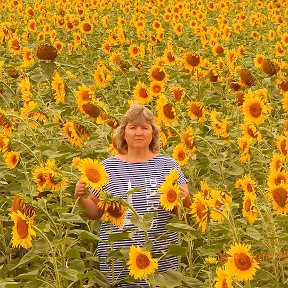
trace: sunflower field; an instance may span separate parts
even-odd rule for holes
[[[180,212],[167,223],[167,230],[179,232],[179,244],[170,244],[163,256],[178,255],[180,265],[178,271],[157,272],[157,258],[149,253],[149,238],[144,247],[128,247],[119,251],[112,250],[114,241],[131,237],[131,231],[108,235],[111,246],[109,257],[123,262],[130,271],[130,282],[143,278],[151,287],[214,287],[218,288],[245,287],[288,287],[288,227],[287,223],[288,197],[288,0],[270,0],[221,0],[217,1],[197,0],[0,0],[0,272],[0,287],[50,287],[54,288],[93,287],[112,287],[104,274],[99,271],[99,260],[95,252],[99,239],[98,233],[101,220],[92,221],[85,217],[74,198],[75,183],[80,179],[98,186],[106,181],[101,161],[117,153],[111,142],[112,133],[133,101],[138,102],[152,109],[161,130],[161,153],[171,156],[178,162],[189,182],[192,205],[188,208],[182,207],[178,197],[165,195],[166,187],[179,194],[173,170],[158,192],[163,194],[164,208],[170,211],[177,205]],[[128,205],[105,194],[106,221],[111,221],[111,225],[118,225]],[[134,224],[146,232],[153,220],[153,212],[142,217],[134,214]],[[138,257],[146,260],[139,264]]]

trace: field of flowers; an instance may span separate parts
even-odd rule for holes
[[[157,261],[149,252],[149,238],[145,246],[117,251],[113,250],[113,241],[129,238],[131,231],[110,235],[111,250],[109,256],[129,265],[132,279],[143,278],[153,287],[171,288],[176,287],[288,287],[287,241],[288,237],[287,213],[288,209],[288,6],[288,1],[224,0],[215,1],[161,0],[41,0],[0,0],[0,244],[0,287],[110,287],[105,276],[98,269],[99,260],[95,252],[99,238],[97,233],[100,221],[89,220],[82,215],[74,198],[75,183],[81,177],[89,183],[100,182],[91,175],[101,170],[100,160],[116,153],[111,142],[111,137],[123,114],[134,100],[152,109],[161,128],[161,152],[176,158],[188,180],[193,204],[188,208],[181,207],[180,202],[166,195],[164,206],[170,211],[176,204],[181,212],[167,224],[168,231],[178,231],[180,243],[169,246],[164,256],[177,255],[181,264],[178,271],[157,272]],[[143,217],[134,214],[134,224],[147,231],[154,214],[148,214]],[[123,213],[113,213],[113,209],[106,209],[106,218],[117,226]],[[171,174],[170,190],[162,188],[161,193],[178,193]],[[149,260],[144,270],[136,260],[137,254]],[[106,201],[106,207],[120,207],[115,200]]]

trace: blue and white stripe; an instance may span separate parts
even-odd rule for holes
[[[171,157],[161,154],[147,161],[139,163],[129,163],[116,158],[117,157],[110,157],[104,160],[103,164],[109,176],[109,183],[103,187],[103,191],[108,191],[113,195],[123,198],[130,202],[139,215],[143,215],[147,212],[155,212],[157,213],[148,232],[149,238],[153,243],[152,253],[153,257],[160,255],[167,250],[168,244],[178,243],[178,238],[177,233],[168,233],[165,226],[167,222],[171,217],[170,213],[164,210],[159,203],[160,194],[156,191],[165,180],[165,175],[166,177],[173,168],[178,169],[180,173],[178,181],[178,184],[186,183],[187,181],[177,162]],[[97,254],[101,259],[107,259],[108,252],[111,247],[105,243],[108,239],[110,233],[119,233],[126,229],[136,232],[134,233],[131,240],[126,240],[114,242],[114,250],[135,245],[143,245],[145,241],[145,237],[144,232],[140,230],[127,219],[124,226],[120,227],[113,227],[108,223],[102,223],[100,230],[100,237],[103,241],[98,243]],[[177,269],[178,265],[177,257],[171,257],[166,259],[162,259],[158,264],[158,271],[163,272],[169,269]],[[114,263],[114,280],[125,279],[128,274],[128,270],[120,262]],[[108,278],[112,283],[111,266],[111,262],[107,265],[104,261],[100,263],[100,269]],[[136,286],[130,284],[124,283],[116,287],[149,287],[144,281],[139,281]],[[131,195],[132,199],[127,199],[127,191],[132,188],[141,187],[141,191],[135,192]],[[92,193],[97,197],[97,191],[93,190]]]

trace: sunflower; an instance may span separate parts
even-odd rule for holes
[[[279,57],[284,56],[285,56],[286,53],[284,48],[282,47],[281,43],[277,42],[275,48],[275,56],[281,56]]]
[[[172,153],[172,157],[176,160],[179,165],[181,166],[185,165],[188,162],[189,158],[189,154],[191,153],[188,153],[184,145],[182,144],[177,144],[174,148]]]
[[[30,100],[31,100],[31,86],[30,81],[28,77],[26,77],[22,79],[19,85],[19,86],[21,93],[22,99],[26,102]]]
[[[167,211],[170,211],[174,209],[175,207],[180,206],[179,193],[180,195],[180,189],[178,185],[174,185],[170,182],[166,182],[166,180],[160,187],[157,191],[161,193],[160,199],[160,203],[163,208]]]
[[[281,154],[273,154],[272,157],[269,168],[270,172],[270,173],[274,173],[282,170],[283,166],[283,165],[285,162],[285,157]]]
[[[288,137],[283,135],[280,135],[278,139],[277,138],[277,143],[276,143],[278,148],[283,156],[285,157],[285,160],[288,160]]]
[[[103,214],[103,218],[105,222],[110,222],[114,225],[119,227],[120,226],[123,224],[126,213],[127,210],[125,206],[124,206],[120,203],[116,201],[112,201],[108,202],[99,201],[97,204],[97,205],[99,208],[104,210],[106,212]]]
[[[129,49],[128,47],[129,56],[132,57],[137,57],[140,52],[140,50],[138,46],[134,44],[130,44]]]
[[[129,255],[129,260],[127,263],[129,271],[129,275],[133,276],[136,279],[147,279],[148,276],[153,273],[158,269],[158,261],[157,259],[153,259],[150,252],[144,250],[140,248],[142,247],[132,245],[130,248]]]
[[[280,184],[280,183],[284,183],[284,184],[288,183],[288,172],[286,171],[277,171],[275,172],[271,172],[268,177],[267,183],[268,187],[276,186]]]
[[[58,72],[59,71],[56,71],[53,76],[52,82],[51,84],[52,88],[55,92],[54,94],[56,102],[59,103],[64,103],[66,93],[65,88],[65,84],[63,80]]]
[[[281,184],[272,186],[267,189],[268,191],[267,195],[268,199],[272,202],[273,207],[276,212],[277,215],[283,214],[286,215],[288,210],[288,200],[287,202],[288,196],[288,184],[286,183],[279,183]]]
[[[23,62],[22,66],[25,67],[33,63],[34,63],[34,59],[33,52],[32,50],[26,47],[23,47],[22,52]]]
[[[229,274],[225,265],[224,269],[220,267],[217,267],[216,271],[217,277],[215,279],[215,288],[233,288],[232,282],[232,278]]]
[[[251,225],[255,222],[257,215],[257,209],[255,205],[256,197],[256,195],[251,193],[244,193],[243,202],[243,206],[242,211],[243,217],[248,219],[248,220]]]
[[[12,37],[8,42],[8,47],[10,52],[14,54],[21,54],[22,46],[19,38],[17,37]]]
[[[179,102],[180,101],[182,101],[185,96],[185,92],[183,88],[180,86],[176,86],[174,85],[170,87],[170,91],[172,94],[174,99]]]
[[[78,86],[78,89],[75,94],[76,94],[78,107],[80,111],[83,111],[82,104],[84,103],[88,103],[89,101],[93,101],[96,99],[94,91],[92,86],[87,87],[85,84],[80,85],[82,86]]]
[[[91,158],[86,158],[81,161],[80,171],[81,173],[80,181],[81,180],[86,183],[86,187],[90,185],[93,189],[97,190],[108,183],[108,175],[104,168],[103,164],[102,164],[96,160],[90,159]]]
[[[11,169],[15,168],[18,164],[20,160],[20,154],[18,152],[10,151],[12,152],[7,152],[3,155],[5,160],[6,165]]]
[[[136,101],[143,105],[148,103],[152,101],[153,97],[152,92],[151,94],[147,86],[143,83],[139,81],[138,82],[134,88],[133,92],[133,96]]]
[[[243,104],[242,109],[245,119],[248,122],[252,122],[257,125],[258,125],[264,122],[264,121],[267,117],[265,114],[270,111],[270,107],[266,106],[263,100],[256,96],[252,97],[246,98]]]
[[[192,154],[193,153],[196,151],[196,146],[195,142],[193,129],[190,127],[184,131],[181,135],[181,139],[182,141]]]
[[[211,192],[210,196],[211,196],[208,202],[209,207],[213,208],[211,212],[211,218],[215,221],[219,222],[223,221],[225,217],[228,213],[228,208],[227,206],[232,203],[232,197],[228,194],[220,190],[218,190],[212,189]]]
[[[251,157],[251,150],[252,140],[251,138],[243,137],[238,137],[237,141],[239,146],[242,151],[240,158],[240,162],[243,163],[250,161]]]
[[[212,53],[216,56],[222,55],[224,52],[224,48],[222,47],[223,46],[217,43],[215,43],[215,44],[212,48]]]
[[[37,185],[37,189],[39,192],[43,192],[45,188],[46,188],[48,183],[47,180],[47,176],[45,167],[41,166],[37,166],[39,167],[36,167],[33,173],[32,179]]]
[[[30,218],[34,218],[35,216],[35,212],[34,208],[27,204],[23,202],[23,201],[20,195],[16,195],[13,199],[13,201],[11,207],[11,213],[14,212],[18,213],[17,212],[18,210],[25,216],[29,217]]]
[[[73,121],[68,121],[63,125],[62,130],[64,135],[72,145],[73,143],[74,145],[79,147],[83,144],[83,140],[82,139],[77,132],[77,126],[75,122]]]
[[[4,153],[5,154],[9,149],[10,139],[7,137],[8,136],[2,133],[0,133],[0,151]]]
[[[211,190],[208,184],[205,180],[201,180],[200,182],[200,186],[201,192],[203,195],[205,200],[209,200],[210,198],[210,194],[211,194],[210,190]]]
[[[73,157],[71,164],[71,166],[72,168],[80,170],[81,164],[81,158],[79,157]]]
[[[254,275],[259,267],[258,263],[256,261],[250,252],[251,245],[248,245],[236,243],[235,245],[232,245],[227,253],[228,255],[227,264],[227,270],[231,276],[235,276],[238,281],[243,281],[252,280]]]
[[[203,124],[205,121],[206,109],[205,111],[204,105],[200,102],[194,101],[190,101],[187,103],[188,113],[191,119],[195,119],[199,121],[199,123]]]
[[[229,122],[227,119],[219,120],[218,121],[218,116],[219,114],[215,109],[210,112],[210,114],[212,127],[214,131],[214,133],[218,136],[228,137],[229,136],[228,129]]]
[[[167,47],[169,48],[166,48],[163,55],[165,63],[165,64],[174,65],[176,62],[176,56],[174,52],[172,47]]]
[[[255,180],[253,180],[250,174],[246,175],[241,179],[238,179],[235,184],[235,187],[239,189],[240,188],[246,193],[248,193],[255,194],[256,188],[256,184]]]
[[[288,112],[288,92],[286,92],[285,91],[284,96],[282,99],[282,106],[285,111]]]
[[[158,96],[162,94],[163,91],[164,93],[165,87],[164,89],[164,84],[161,82],[156,81],[152,81],[149,86],[149,94],[150,92],[152,96]]]
[[[112,79],[111,73],[107,68],[105,65],[98,65],[97,69],[95,71],[94,75],[95,83],[96,87],[100,88],[104,88],[108,86],[109,82],[112,81],[113,77]]]
[[[148,76],[150,81],[157,81],[161,82],[166,83],[168,79],[168,76],[163,67],[155,65],[148,70]]]
[[[262,67],[262,64],[265,58],[266,57],[262,54],[256,54],[254,59],[254,63],[255,67],[260,68]]]
[[[173,169],[171,169],[168,175],[165,176],[165,181],[167,182],[174,183],[178,181],[179,175],[179,170],[175,168]]]
[[[209,211],[207,201],[202,194],[199,193],[195,194],[194,194],[191,206],[190,205],[191,211],[189,214],[192,214],[198,224],[201,231],[203,233],[206,231],[208,223],[208,213]]]
[[[92,34],[93,32],[93,24],[87,21],[83,21],[80,25],[80,31],[84,33],[85,34]]]
[[[191,71],[192,70],[196,67],[200,65],[201,61],[201,59],[200,55],[193,53],[195,52],[189,51],[185,53],[183,57],[183,61],[184,67]]]
[[[168,125],[173,121],[177,121],[177,117],[176,110],[173,104],[168,102],[167,98],[164,96],[160,96],[158,99],[156,107],[158,113],[158,117],[164,124]]]
[[[240,125],[240,129],[242,130],[242,134],[244,138],[248,138],[255,139],[260,143],[262,142],[262,137],[260,132],[257,127],[254,123],[250,123],[246,122],[245,123]]]
[[[32,236],[36,236],[35,232],[32,228],[33,222],[33,218],[28,218],[28,217],[24,215],[18,210],[17,212],[11,212],[10,216],[14,222],[14,225],[12,233],[12,238],[11,243],[12,241],[12,247],[16,247],[16,248],[20,246],[27,249],[31,247],[32,245]]]

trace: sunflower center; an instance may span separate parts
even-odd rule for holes
[[[185,159],[186,155],[184,151],[180,151],[178,154],[178,157],[179,161],[183,161]]]
[[[286,141],[284,138],[280,143],[280,149],[283,155],[286,155],[287,153],[286,145]]]
[[[110,205],[108,209],[107,208],[107,213],[114,218],[118,218],[122,216],[123,215],[121,207],[117,205],[114,208],[113,206],[115,205]]]
[[[248,192],[252,192],[253,191],[253,187],[249,182],[247,185],[247,190]]]
[[[173,105],[169,103],[168,103],[164,105],[163,108],[164,115],[169,119],[174,119],[175,115],[172,109],[173,109]]]
[[[37,177],[37,181],[40,186],[43,186],[45,184],[46,180],[45,175],[43,174],[39,174]]]
[[[253,117],[256,118],[260,117],[261,113],[262,113],[262,109],[259,103],[253,103],[250,107],[250,112]]]
[[[200,220],[201,219],[206,215],[205,209],[206,211],[206,207],[203,203],[199,203],[197,204],[196,213]]]
[[[87,32],[91,31],[92,28],[90,24],[86,23],[83,25],[83,29],[86,33]]]
[[[251,205],[251,200],[249,199],[248,198],[245,202],[245,211],[248,212],[250,211]]]
[[[141,88],[139,91],[139,96],[142,98],[148,98],[148,94],[145,88]]]
[[[280,187],[277,188],[272,191],[273,198],[278,205],[283,208],[285,205],[287,201],[288,195],[287,197],[287,192],[284,188]]]
[[[158,80],[156,81],[160,81],[164,80],[165,76],[165,72],[160,70],[160,68],[155,68],[154,70],[153,68],[152,75],[153,79]]]
[[[136,258],[136,264],[139,269],[144,269],[148,267],[150,263],[150,261],[148,257],[144,254],[139,254]]]
[[[177,195],[176,191],[171,189],[171,191],[170,189],[167,193],[167,198],[168,202],[172,203],[176,201],[177,197]]]
[[[239,270],[243,271],[247,270],[251,268],[252,264],[250,257],[247,254],[243,253],[236,253],[234,256],[234,261],[236,266]]]
[[[216,200],[215,204],[215,208],[216,208],[220,210],[223,205],[223,203],[222,203],[218,200]]]
[[[28,226],[27,221],[20,218],[17,221],[17,232],[19,235],[21,239],[23,239],[27,237],[28,235]]]
[[[228,286],[225,278],[222,283],[222,288],[228,288]]]
[[[278,175],[275,179],[275,184],[278,185],[282,182],[285,183],[286,181],[286,177],[283,175]]]
[[[198,66],[200,62],[200,58],[199,55],[195,55],[189,54],[188,56],[187,54],[186,60],[188,64],[194,67]]]
[[[190,109],[191,113],[197,117],[197,118],[201,118],[203,114],[201,107],[199,107],[195,105],[193,105]]]
[[[100,173],[96,170],[98,169],[91,168],[87,168],[86,170],[86,174],[89,181],[96,183],[100,180],[101,176],[100,178]]]
[[[183,93],[184,92],[179,89],[177,89],[173,91],[173,94],[176,101],[180,101],[182,97]]]

